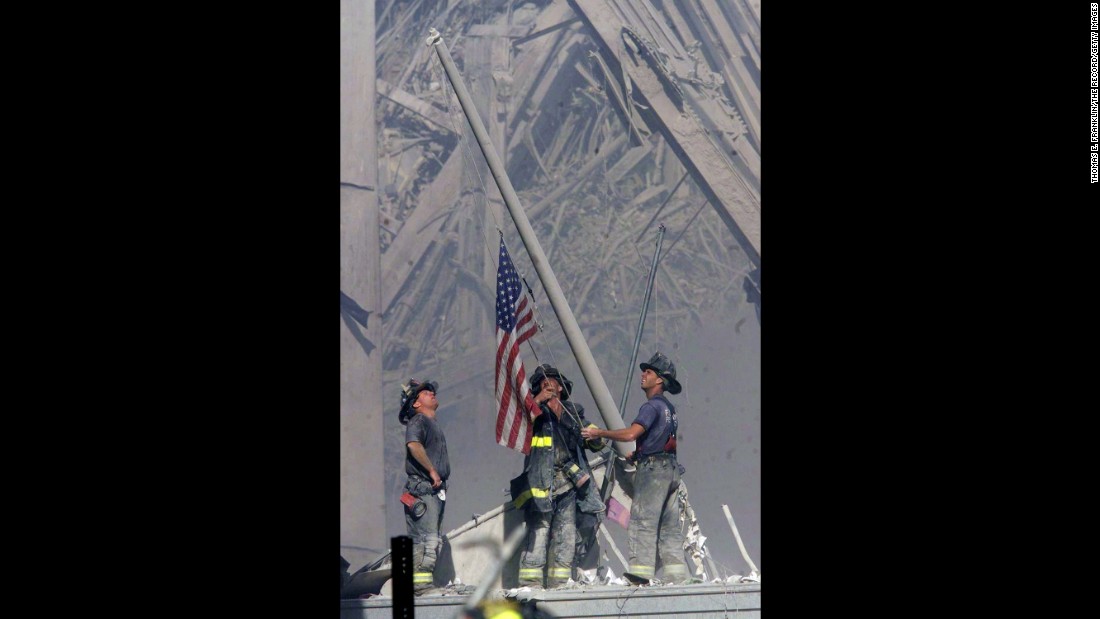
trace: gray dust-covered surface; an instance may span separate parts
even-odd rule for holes
[[[700,2],[692,13],[680,4],[648,0],[635,15],[649,16],[634,29],[662,58],[664,75],[684,93],[684,117],[657,117],[667,105],[640,95],[644,81],[629,84],[578,13],[593,2],[461,2],[442,0],[376,1],[378,192],[382,280],[383,380],[377,391],[384,413],[386,535],[406,533],[398,497],[404,480],[404,427],[397,422],[398,386],[412,376],[440,382],[438,420],[446,434],[453,469],[443,528],[449,530],[504,503],[509,480],[521,472],[523,455],[495,444],[493,299],[499,227],[517,268],[532,286],[542,332],[521,350],[528,371],[542,361],[557,365],[575,384],[574,400],[585,406],[590,421],[606,427],[437,57],[423,44],[430,28],[438,28],[507,167],[508,174],[616,404],[630,373],[629,398],[622,415],[629,425],[643,400],[637,366],[658,349],[674,360],[684,392],[671,397],[680,417],[679,452],[692,505],[720,575],[749,574],[721,507],[728,504],[751,559],[763,570],[760,541],[761,441],[760,371],[759,254],[735,228],[737,208],[759,210],[759,100],[759,4]],[[637,361],[630,360],[659,223],[667,227]],[[708,179],[693,172],[691,162],[702,153],[728,170],[727,186],[706,186]],[[708,129],[695,139],[665,133],[685,117]],[[625,530],[610,522],[608,528],[624,555],[628,552]],[[736,42],[716,43],[723,32],[735,34]],[[618,560],[608,550],[612,570],[621,572]],[[720,28],[693,30],[715,22]]]

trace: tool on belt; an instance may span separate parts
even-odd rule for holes
[[[419,519],[425,512],[427,508],[426,504],[418,497],[428,494],[436,494],[441,500],[445,500],[445,495],[446,481],[443,481],[438,489],[434,489],[430,480],[419,475],[410,475],[409,479],[406,485],[406,491],[400,496],[400,500],[406,507],[414,519]]]
[[[410,512],[414,519],[418,519],[423,516],[427,508],[426,504],[419,497],[413,496],[410,492],[406,491],[401,495],[400,500]]]

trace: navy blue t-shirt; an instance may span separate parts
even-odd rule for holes
[[[675,409],[662,395],[656,395],[641,406],[637,418],[632,422],[644,426],[645,432],[637,439],[636,446],[637,454],[645,456],[662,453],[670,435],[676,433],[677,423]]]
[[[423,446],[428,457],[442,480],[447,480],[450,472],[448,455],[445,436],[435,421],[419,413],[408,420],[405,438],[406,445],[411,442],[419,442]],[[406,447],[406,475],[418,475],[430,479],[428,472],[420,465]]]

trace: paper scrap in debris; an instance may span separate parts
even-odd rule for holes
[[[607,510],[607,518],[617,523],[624,528],[628,528],[630,513],[628,509],[620,503],[614,497],[610,497],[608,501]]]

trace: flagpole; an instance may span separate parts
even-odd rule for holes
[[[661,249],[663,237],[666,229],[662,222],[659,228],[655,251],[643,299],[643,305],[639,319],[636,335],[628,368],[628,372],[619,406],[620,412],[625,409],[639,348],[652,290]]]
[[[485,127],[438,31],[431,27],[426,44],[434,47],[482,151],[491,172],[544,288],[607,429],[613,430],[625,428],[622,417],[598,368],[573,314],[506,173],[502,161],[497,154]],[[634,441],[613,441],[615,450],[623,457],[634,451]]]

